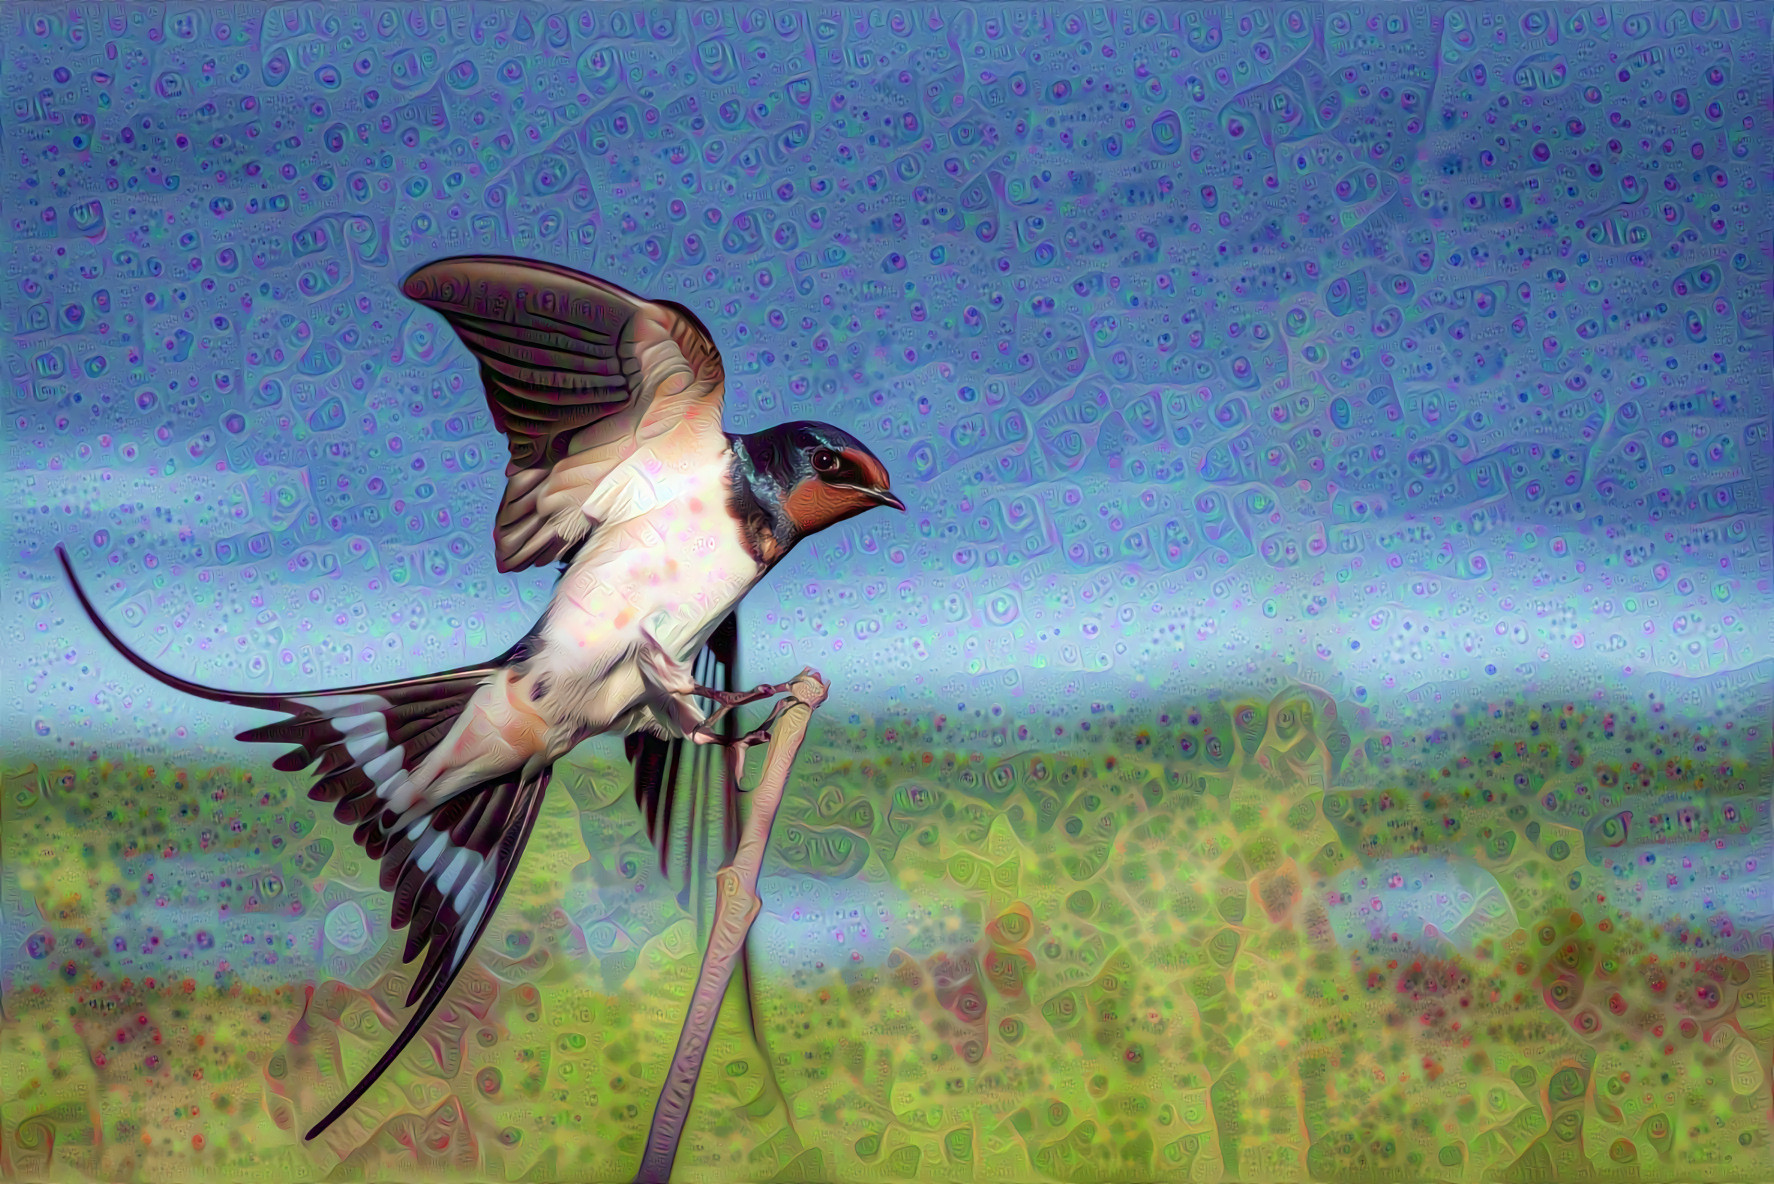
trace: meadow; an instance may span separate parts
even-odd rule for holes
[[[1774,984],[1770,969],[1768,741],[1765,722],[1602,703],[1508,702],[1450,710],[1439,725],[1384,732],[1321,689],[1299,686],[1139,712],[1083,705],[1072,718],[988,709],[892,720],[817,718],[775,827],[752,944],[756,1013],[730,993],[677,1163],[678,1180],[1473,1181],[1767,1179]],[[658,872],[617,753],[592,744],[563,765],[518,877],[469,972],[384,1082],[315,1145],[298,1137],[396,1033],[407,981],[371,866],[292,775],[231,764],[142,764],[97,753],[13,759],[4,793],[3,1165],[10,1180],[174,1181],[281,1179],[625,1180],[632,1176],[696,973],[709,910],[707,868],[681,893]]]

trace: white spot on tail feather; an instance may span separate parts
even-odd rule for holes
[[[458,914],[463,913],[467,903],[474,895],[483,881],[489,878],[491,864],[477,859],[477,865],[474,871],[466,880],[458,891],[454,903],[454,908]]]
[[[420,797],[431,783],[424,777],[420,768],[406,770],[406,780],[395,786],[391,786],[389,797],[389,807],[402,814],[414,808]],[[427,811],[442,802],[434,801],[426,807]]]
[[[466,957],[480,921],[484,915],[488,904],[488,898],[483,897],[462,929],[452,961],[452,970]]]
[[[361,763],[368,757],[372,757],[383,752],[387,738],[386,731],[379,731],[355,735],[346,739],[345,744],[347,751],[354,761]]]
[[[447,835],[441,832],[436,834],[432,841],[418,859],[418,865],[421,871],[428,872],[436,861],[447,841]]]
[[[376,792],[378,797],[386,800],[408,784],[410,778],[406,770],[401,769],[385,780],[379,783]]]
[[[365,713],[332,718],[332,726],[343,735],[347,736],[375,731],[386,732],[383,725],[384,715],[380,712],[367,712]]]
[[[436,886],[440,894],[447,895],[451,890],[461,872],[473,853],[465,849],[458,849],[455,856],[438,877]]]
[[[364,764],[364,773],[376,782],[381,782],[401,770],[401,762],[404,755],[404,746],[397,746],[392,750]]]

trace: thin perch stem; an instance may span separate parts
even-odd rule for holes
[[[761,908],[757,883],[774,819],[779,809],[789,775],[813,713],[824,702],[830,686],[817,671],[807,668],[787,686],[791,701],[773,725],[759,785],[747,795],[751,805],[734,858],[716,873],[716,914],[696,986],[667,1077],[660,1094],[635,1184],[667,1184],[718,1012],[750,929]]]

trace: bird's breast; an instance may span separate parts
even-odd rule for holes
[[[632,518],[604,526],[561,581],[550,609],[549,626],[567,649],[585,652],[588,658],[628,650],[641,640],[643,629],[680,660],[689,660],[713,629],[763,575],[763,569],[746,548],[737,522],[728,511],[722,489],[696,481],[674,498]]]

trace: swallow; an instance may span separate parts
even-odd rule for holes
[[[129,648],[95,610],[61,546],[56,551],[84,610],[107,641],[148,676],[194,697],[284,713],[288,718],[239,733],[241,741],[294,744],[274,765],[285,772],[314,768],[309,797],[328,804],[379,869],[380,888],[392,895],[390,928],[408,930],[403,962],[424,956],[406,999],[416,1010],[373,1068],[306,1135],[313,1140],[362,1097],[421,1029],[458,976],[512,880],[558,760],[592,735],[621,734],[634,771],[634,795],[665,871],[675,790],[684,749],[724,753],[728,853],[737,841],[736,795],[746,747],[767,741],[769,723],[738,736],[731,709],[786,692],[786,684],[736,690],[739,603],[801,540],[875,507],[904,508],[881,461],[860,440],[832,425],[798,420],[744,435],[723,430],[724,367],[710,331],[682,304],[642,299],[605,280],[550,264],[510,257],[470,256],[433,261],[405,278],[404,295],[441,315],[477,360],[493,422],[508,440],[506,485],[493,525],[494,554],[501,573],[560,563],[552,598],[530,631],[496,659],[423,677],[293,694],[218,690],[163,671]]]

